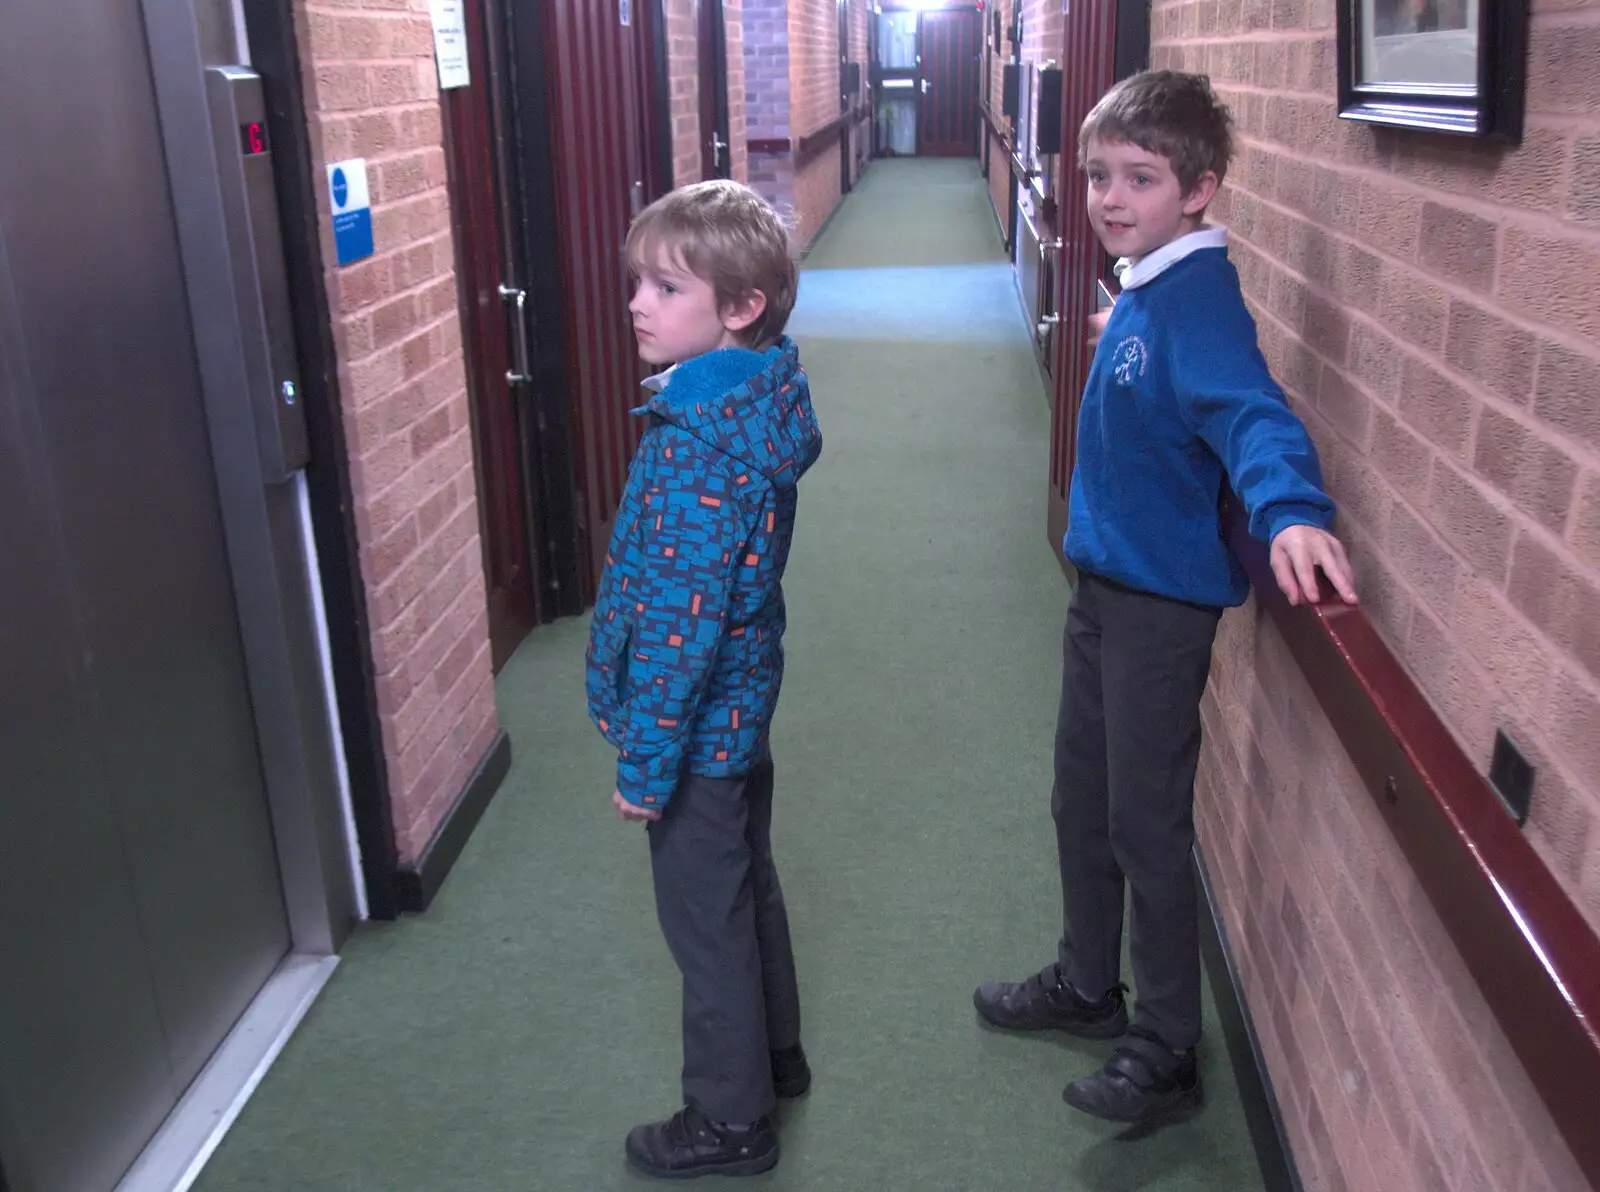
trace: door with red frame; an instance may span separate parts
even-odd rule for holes
[[[490,35],[495,19],[488,0],[473,0],[464,6],[470,85],[440,92],[461,303],[462,336],[468,379],[493,668],[497,673],[536,623],[553,615],[550,592],[543,585],[555,575],[542,575],[534,539],[543,511],[534,498],[527,471],[539,466],[525,402],[530,395],[520,345],[527,298],[509,282],[501,182],[505,172],[502,131],[491,70]]]
[[[575,612],[591,600],[641,426],[628,412],[639,404],[638,382],[643,378],[627,308],[631,282],[623,248],[630,219],[671,186],[666,94],[664,25],[661,0],[539,0],[498,0],[506,6],[505,96],[512,121],[509,203],[513,213],[513,286],[525,291],[532,421],[547,458],[560,462],[544,476],[552,509],[546,532],[560,565],[559,611]]]
[[[981,14],[973,9],[922,12],[919,23],[919,48],[922,96],[918,124],[918,153],[931,156],[976,156],[978,144],[978,120],[979,76],[981,61]]]
[[[699,78],[699,111],[701,135],[701,178],[729,178],[732,171],[726,37],[726,26],[722,0],[698,0],[697,41]]]
[[[1052,339],[1048,368],[1053,382],[1051,444],[1047,514],[1048,533],[1055,549],[1060,553],[1067,524],[1067,503],[1075,460],[1079,409],[1092,356],[1087,343],[1087,319],[1097,308],[1097,283],[1105,282],[1112,293],[1116,290],[1111,264],[1088,221],[1086,188],[1076,167],[1077,133],[1092,107],[1115,80],[1144,69],[1148,58],[1148,8],[1138,0],[1069,6],[1065,15],[1059,161],[1062,165],[1056,228],[1059,245],[1054,282],[1058,323]]]

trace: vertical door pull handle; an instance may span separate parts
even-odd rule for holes
[[[509,384],[516,385],[531,382],[532,378],[529,372],[530,353],[527,335],[526,312],[526,291],[501,283],[498,290],[502,300],[513,304],[513,367],[506,372],[506,379]]]

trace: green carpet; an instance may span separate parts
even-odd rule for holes
[[[752,1186],[798,1191],[1245,1190],[1261,1187],[1232,1076],[1208,1002],[1208,1108],[1197,1120],[1140,1139],[1072,1113],[1058,1097],[1064,1081],[1097,1065],[1108,1046],[1002,1035],[977,1025],[969,995],[980,979],[1021,977],[1053,957],[1060,911],[1047,792],[1067,588],[1045,536],[1048,413],[983,183],[971,162],[892,161],[875,166],[808,260],[795,322],[827,447],[804,484],[789,581],[789,668],[773,744],[778,773],[774,840],[792,921],[815,1085],[809,1098],[782,1110],[784,1160]],[[609,806],[612,758],[584,715],[582,677],[585,623],[577,618],[536,631],[498,680],[502,719],[514,740],[516,764],[434,907],[424,918],[359,931],[334,979],[197,1185],[204,1192],[586,1191],[646,1186],[625,1168],[620,1142],[629,1127],[678,1106],[678,979],[655,924],[643,830],[616,822]]]

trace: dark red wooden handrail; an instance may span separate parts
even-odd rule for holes
[[[1271,574],[1266,547],[1248,534],[1238,501],[1229,518],[1230,543],[1252,579],[1258,600],[1277,626],[1534,1085],[1591,1184],[1600,1189],[1600,1129],[1596,1129],[1595,1102],[1600,1093],[1600,939],[1360,608],[1337,603],[1290,607]]]
[[[747,149],[751,152],[769,154],[794,153],[797,158],[808,156],[870,113],[866,105],[858,105],[843,112],[823,125],[796,138],[754,138],[747,140]]]

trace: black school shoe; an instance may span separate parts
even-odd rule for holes
[[[770,1053],[774,1094],[781,1099],[791,1099],[801,1097],[807,1093],[811,1084],[812,1074],[802,1047],[798,1044],[792,1047]]]
[[[990,1024],[1003,1029],[1025,1031],[1060,1030],[1078,1037],[1094,1039],[1114,1038],[1126,1032],[1128,1021],[1122,986],[1115,987],[1097,1001],[1086,999],[1061,977],[1058,964],[1051,964],[1039,973],[1017,983],[987,982],[975,990],[973,998],[978,1014]]]
[[[1099,1072],[1066,1085],[1062,1098],[1071,1106],[1096,1117],[1120,1123],[1143,1125],[1182,1119],[1199,1110],[1203,1102],[1203,1092],[1194,1049],[1177,1054],[1148,1032],[1133,1028],[1126,1045],[1117,1049]]]
[[[777,1164],[780,1154],[778,1135],[770,1117],[763,1117],[749,1131],[739,1132],[718,1127],[692,1106],[687,1106],[668,1119],[634,1128],[626,1138],[625,1149],[628,1161],[645,1174],[662,1179],[687,1179],[705,1175],[747,1176],[766,1172]]]

